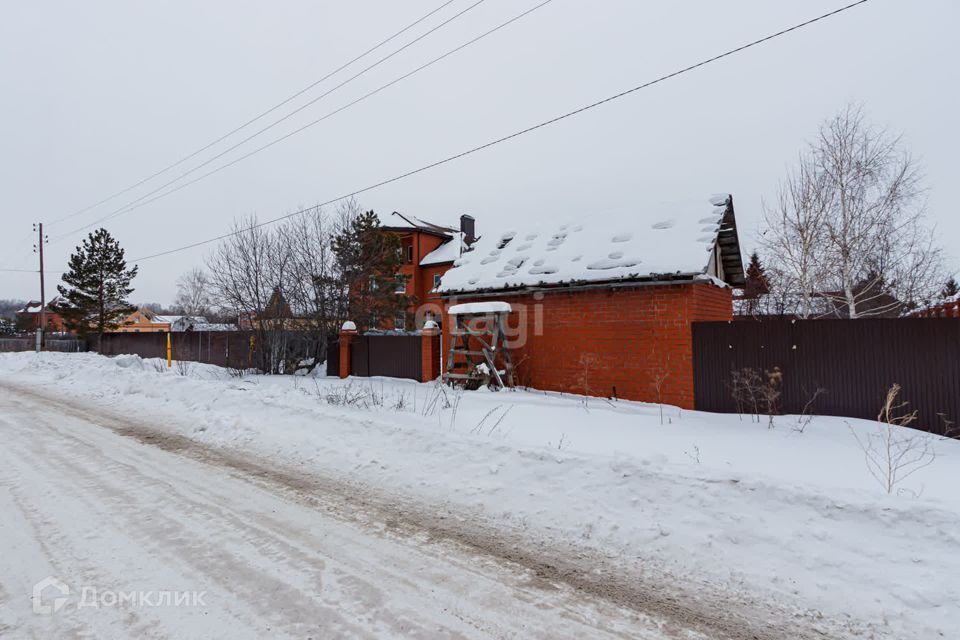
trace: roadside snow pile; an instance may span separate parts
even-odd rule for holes
[[[902,481],[889,496],[869,471],[854,431],[862,442],[882,433],[874,422],[818,417],[805,426],[792,416],[776,417],[774,429],[737,416],[664,409],[663,425],[657,405],[520,391],[460,393],[439,385],[389,379],[339,379],[268,376],[235,377],[217,367],[191,363],[182,376],[159,361],[124,355],[110,359],[90,354],[0,354],[0,383],[67,397],[95,408],[114,410],[208,444],[238,449],[305,470],[349,479],[384,493],[455,509],[465,517],[516,529],[544,543],[573,543],[617,559],[626,573],[653,573],[791,608],[834,638],[856,631],[870,637],[918,638],[951,637],[960,624],[960,553],[960,443],[894,427],[895,440],[918,435],[936,458]],[[825,621],[848,620],[847,631]]]

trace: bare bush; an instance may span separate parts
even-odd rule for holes
[[[191,367],[192,363],[188,360],[178,359],[176,361],[176,370],[179,376],[188,377]]]
[[[768,417],[768,428],[774,427],[774,416],[779,413],[779,399],[781,395],[781,391],[783,375],[779,367],[774,367],[773,371],[766,371],[766,383],[760,388],[761,400],[766,413]]]
[[[917,411],[905,411],[908,403],[896,401],[902,387],[895,383],[888,391],[883,405],[877,418],[878,432],[866,434],[862,439],[848,422],[851,432],[864,454],[867,469],[888,494],[892,494],[898,484],[918,471],[932,464],[936,458],[936,452],[933,446],[933,439],[930,434],[908,428],[917,418]]]
[[[732,371],[729,387],[738,412],[741,417],[745,411],[749,411],[752,421],[759,421],[760,409],[760,390],[762,386],[762,381],[759,371],[753,368],[746,367],[741,369]]]
[[[765,414],[768,418],[768,426],[774,426],[774,416],[779,414],[779,401],[783,378],[783,374],[779,367],[774,367],[772,371],[764,371],[761,375],[761,370],[748,367],[732,371],[729,386],[731,394],[741,418],[745,410],[749,413],[752,422],[760,423],[760,415]]]
[[[668,371],[662,367],[659,367],[655,370],[652,382],[656,395],[659,408],[659,414],[660,424],[663,425],[664,419],[662,397],[662,390],[665,382],[669,375]]]
[[[792,429],[799,433],[804,433],[806,429],[812,421],[815,416],[815,404],[817,399],[827,391],[821,387],[817,387],[813,393],[808,393],[804,388],[804,393],[808,398],[804,405],[801,412],[797,418],[796,424]]]

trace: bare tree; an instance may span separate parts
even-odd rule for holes
[[[259,367],[272,372],[282,372],[286,347],[286,334],[290,319],[283,314],[267,318],[268,305],[282,292],[287,281],[291,252],[269,229],[258,224],[256,217],[252,216],[246,219],[235,221],[231,235],[222,242],[207,259],[210,289],[219,305],[234,312],[242,326],[247,325],[254,332],[256,352],[260,356]]]
[[[327,337],[336,331],[345,319],[343,305],[345,300],[331,245],[335,224],[321,207],[316,207],[291,218],[277,230],[277,240],[289,249],[290,257],[285,288],[286,298],[300,320],[298,328],[302,336],[306,338],[305,351],[312,353],[310,370],[325,358]]]
[[[174,301],[174,306],[180,313],[190,316],[208,316],[213,308],[209,279],[206,273],[203,269],[196,267],[180,276],[177,282],[177,294]]]
[[[791,290],[799,302],[796,313],[802,317],[827,314],[850,318],[900,314],[904,309],[932,298],[942,278],[942,256],[926,223],[919,165],[904,149],[901,137],[867,124],[862,109],[852,105],[822,125],[817,140],[801,155],[799,164],[781,184],[776,205],[766,207],[763,241],[775,290]]]
[[[828,268],[825,258],[826,242],[826,219],[828,211],[828,199],[823,179],[816,170],[812,156],[807,153],[801,155],[798,167],[792,170],[779,186],[775,204],[763,204],[766,229],[762,234],[762,245],[767,255],[773,259],[770,274],[773,286],[773,295],[779,302],[779,314],[793,313],[803,318],[811,317],[815,311],[815,296],[822,290]]]

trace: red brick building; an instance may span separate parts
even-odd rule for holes
[[[427,318],[442,322],[442,301],[435,289],[440,283],[441,278],[460,256],[462,250],[474,242],[475,226],[474,219],[466,214],[460,217],[460,229],[430,223],[415,217],[394,212],[383,230],[398,236],[401,245],[402,265],[399,270],[405,281],[404,294],[416,297],[416,303],[408,309],[407,317],[402,319],[402,326],[397,326],[401,318],[394,322],[390,328],[413,329]]]
[[[39,301],[31,301],[23,308],[16,312],[16,325],[19,330],[29,331],[33,331],[41,326],[41,306]],[[57,313],[51,310],[51,306],[53,306],[61,300],[58,296],[50,301],[45,307],[44,313],[45,325],[45,331],[49,333],[64,333],[69,331],[64,319]]]
[[[509,340],[518,383],[538,389],[656,402],[658,379],[662,402],[693,409],[692,322],[732,319],[731,287],[744,286],[744,275],[732,198],[727,195],[712,198],[709,205],[663,206],[595,216],[547,231],[542,227],[480,239],[443,278],[439,290],[445,305],[496,300],[511,303]],[[448,323],[443,323],[444,358],[450,341]]]
[[[908,314],[911,317],[940,318],[960,318],[960,297],[955,297],[952,299],[947,299],[914,311]]]

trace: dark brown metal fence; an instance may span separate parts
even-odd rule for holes
[[[418,335],[364,335],[354,337],[351,341],[351,375],[363,377],[380,376],[420,380],[422,372],[422,338]]]
[[[79,352],[86,351],[86,346],[85,341],[77,338],[53,338],[48,336],[45,340],[44,345],[44,350],[48,351],[63,352]],[[16,337],[0,338],[0,352],[13,352],[34,351],[36,347],[36,339],[34,335],[29,337]]]
[[[248,368],[257,366],[255,341],[251,341],[254,333],[248,332],[171,332],[172,359],[207,363],[230,368]],[[146,358],[167,358],[167,334],[160,332],[155,333],[117,333],[105,334],[99,352],[104,355],[134,354]]]
[[[326,372],[328,376],[339,376],[340,356],[339,338],[336,336],[332,336],[328,339],[326,353]]]
[[[909,403],[907,409],[919,411],[916,427],[943,434],[949,425],[960,426],[960,318],[906,318],[900,319],[828,320],[804,320],[774,319],[693,323],[694,406],[699,410],[730,413],[737,410],[731,391],[732,373],[749,367],[764,372],[779,366],[783,376],[780,412],[800,413],[817,388],[826,390],[815,402],[814,412],[818,414],[875,419],[888,389],[895,383],[902,387],[900,399]]]

